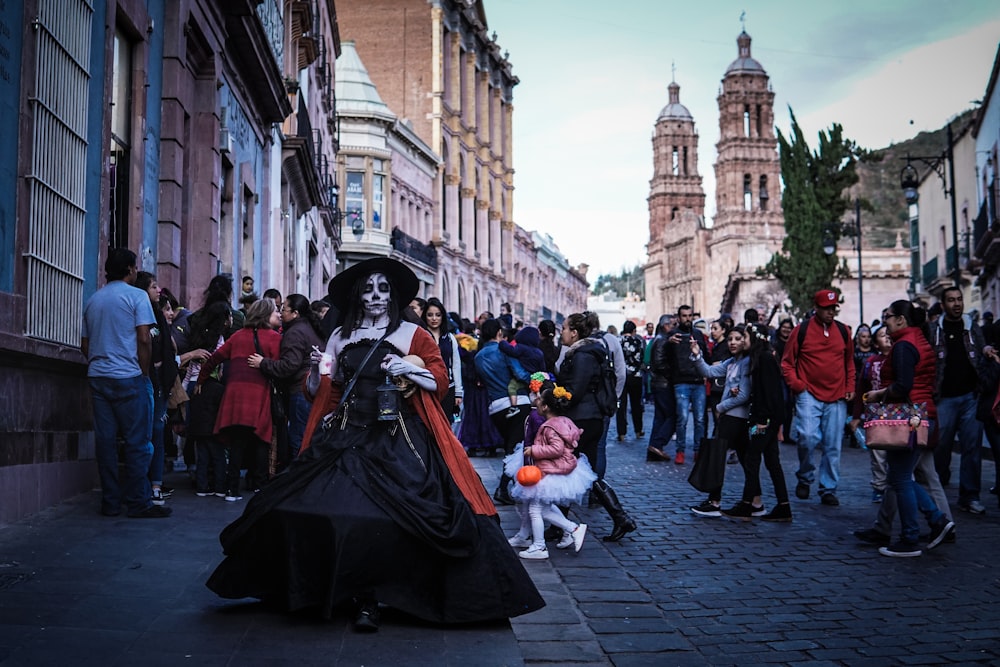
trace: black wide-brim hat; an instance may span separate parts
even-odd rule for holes
[[[386,257],[380,257],[365,260],[342,271],[331,279],[328,289],[328,300],[343,313],[347,311],[354,284],[357,280],[363,280],[373,273],[382,273],[388,278],[399,301],[398,306],[400,310],[406,307],[419,291],[419,280],[414,272],[399,261]]]

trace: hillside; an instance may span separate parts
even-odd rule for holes
[[[933,156],[943,154],[946,144],[946,127],[932,132],[922,132],[913,138],[881,149],[873,150],[869,159],[858,165],[859,182],[854,193],[871,204],[872,210],[861,210],[864,247],[891,247],[895,245],[897,231],[902,232],[902,244],[907,245],[907,206],[900,185],[900,173],[905,164],[905,155]],[[953,135],[957,136],[966,125],[973,120],[975,110],[967,110],[952,120]],[[921,177],[929,170],[925,165],[914,163]]]

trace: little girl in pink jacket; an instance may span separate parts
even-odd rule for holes
[[[572,545],[577,553],[582,546],[587,526],[569,521],[558,506],[580,501],[597,478],[585,456],[576,457],[574,453],[582,430],[564,414],[572,395],[564,388],[547,379],[540,384],[534,396],[534,405],[539,415],[545,418],[530,445],[521,444],[505,461],[505,472],[515,479],[511,491],[521,518],[520,530],[508,540],[512,547],[529,547],[519,554],[521,558],[532,560],[547,559],[548,553],[544,539],[545,522],[563,529],[563,535],[556,548],[566,548]],[[517,481],[517,472],[527,458],[543,472],[543,478],[536,484],[524,486]]]

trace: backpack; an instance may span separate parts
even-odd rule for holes
[[[591,337],[598,339],[604,347],[605,353],[600,360],[600,366],[595,393],[596,402],[602,414],[606,417],[614,416],[618,407],[618,397],[616,393],[617,378],[615,373],[613,361],[608,345],[601,334],[596,334]]]
[[[845,364],[847,363],[847,359],[851,345],[850,340],[850,335],[846,326],[838,320],[833,320],[836,327],[840,332],[845,344]],[[804,340],[806,336],[806,330],[813,318],[809,317],[803,320],[800,324],[797,338],[798,348],[801,349]],[[796,359],[796,368],[797,366],[797,357]]]

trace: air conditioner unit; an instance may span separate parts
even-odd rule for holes
[[[228,128],[224,127],[220,129],[220,140],[219,147],[220,153],[227,154],[231,153],[233,149],[233,139]]]

